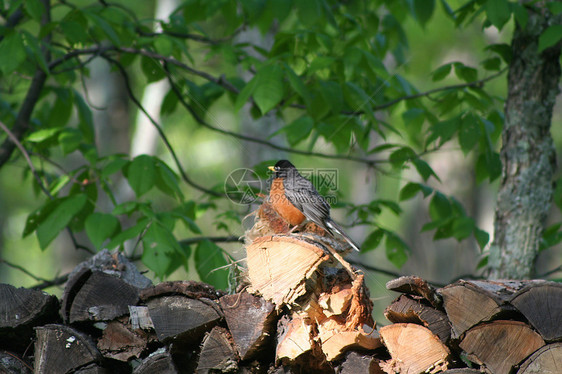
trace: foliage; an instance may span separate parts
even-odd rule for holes
[[[420,179],[403,184],[398,201],[373,200],[369,205],[347,205],[356,223],[373,227],[362,247],[365,252],[384,243],[389,260],[399,268],[406,260],[410,250],[399,234],[377,221],[384,209],[400,215],[402,202],[420,195],[429,201],[430,221],[422,229],[435,231],[434,239],[474,237],[482,250],[488,242],[488,234],[478,228],[458,201],[428,184],[440,179],[424,157],[456,141],[465,155],[474,157],[478,182],[497,180],[502,168],[496,147],[503,123],[503,99],[488,94],[485,84],[503,74],[510,59],[510,47],[505,44],[491,44],[486,47],[488,57],[473,67],[458,61],[434,67],[431,77],[435,85],[430,91],[421,90],[397,71],[408,64],[409,43],[403,25],[411,19],[428,29],[436,12],[441,12],[460,28],[474,24],[501,29],[511,22],[526,27],[526,5],[506,0],[468,0],[455,9],[445,0],[356,1],[222,0],[213,1],[189,0],[180,3],[167,20],[141,17],[135,8],[118,2],[14,0],[1,2],[2,16],[14,25],[1,28],[0,57],[1,86],[0,119],[17,137],[40,168],[32,170],[42,204],[28,217],[24,235],[37,234],[41,248],[45,250],[65,227],[72,233],[85,230],[93,249],[121,247],[128,241],[142,247],[142,262],[159,277],[165,277],[192,258],[202,279],[226,288],[226,272],[210,272],[229,263],[229,256],[210,239],[182,244],[175,234],[178,225],[184,225],[194,237],[213,237],[213,230],[203,230],[198,223],[200,212],[216,209],[216,201],[225,198],[219,182],[211,189],[195,183],[176,155],[161,124],[151,118],[167,148],[170,156],[102,154],[87,90],[81,84],[94,60],[103,59],[123,78],[131,100],[142,115],[146,115],[136,95],[148,83],[165,80],[171,85],[161,107],[162,118],[186,112],[207,130],[291,152],[370,165],[380,172],[399,173],[410,168],[418,173]],[[208,120],[206,108],[225,98],[234,112],[248,105],[255,119],[269,114],[281,117],[286,124],[279,132],[286,138],[287,147],[260,137],[225,130]],[[261,47],[238,37],[246,29],[256,29],[273,39],[271,46]],[[114,193],[119,182],[124,177],[135,196],[122,202]],[[540,49],[558,42],[561,34],[555,25],[541,37]],[[61,171],[51,159],[55,157],[79,159],[71,171]],[[175,202],[170,209],[160,209],[153,204],[154,196],[166,195]],[[334,153],[326,154],[314,151],[319,141],[331,144]],[[184,191],[188,187],[204,193],[205,199],[196,200]],[[228,227],[228,216],[217,210],[219,226]],[[21,104],[39,89],[31,109]],[[20,153],[14,152],[10,162],[23,162]],[[100,198],[111,201],[110,209],[100,207]],[[388,122],[389,118],[402,118],[404,125]],[[218,74],[205,61],[212,61],[222,73]],[[42,73],[47,79],[34,85]],[[553,3],[553,12],[560,10],[559,3]]]

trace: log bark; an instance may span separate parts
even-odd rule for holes
[[[502,146],[500,154],[502,165],[502,174],[495,215],[494,240],[490,249],[488,263],[491,279],[528,279],[532,277],[536,257],[538,253],[553,193],[553,176],[556,165],[556,157],[550,132],[553,109],[558,92],[561,73],[559,61],[561,42],[538,53],[538,43],[540,35],[551,25],[562,24],[562,14],[553,16],[545,5],[549,2],[541,2],[534,5],[535,9],[528,11],[528,22],[524,29],[517,24],[512,40],[511,49],[512,58],[509,65],[508,84],[508,93],[505,109],[505,122],[502,134]]]
[[[438,336],[443,343],[447,343],[451,335],[451,326],[446,314],[436,309],[432,308],[426,300],[418,297],[418,299],[408,295],[402,295],[384,310],[384,314],[387,319],[394,323],[413,323],[420,324],[428,328],[433,333]]]
[[[151,374],[155,373],[164,374],[178,374],[179,372],[176,368],[170,353],[166,351],[162,352],[158,351],[145,358],[142,362],[133,372],[133,374]]]
[[[543,347],[536,351],[528,358],[525,361],[520,367],[517,373],[520,374],[556,374],[562,372],[562,343],[555,343]]]

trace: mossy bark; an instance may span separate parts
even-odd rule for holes
[[[503,144],[500,154],[503,166],[501,184],[499,190],[495,218],[495,238],[490,250],[489,265],[489,277],[493,279],[503,278],[518,279],[527,279],[532,277],[534,267],[552,198],[554,186],[553,177],[556,165],[555,152],[550,130],[553,108],[559,89],[561,71],[559,62],[561,42],[539,53],[538,42],[540,36],[549,26],[562,23],[562,15],[553,16],[545,7],[538,6],[529,11],[528,23],[524,29],[517,26],[513,36],[511,48],[512,52],[508,78],[508,95],[505,107],[505,121],[502,137]]]

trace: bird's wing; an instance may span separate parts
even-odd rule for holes
[[[325,224],[325,220],[330,217],[330,206],[324,198],[324,197],[319,194],[314,187],[311,182],[303,178],[304,181],[299,181],[298,186],[294,186],[291,188],[285,188],[285,194],[288,200],[296,207],[303,212],[306,218],[314,222],[323,228],[328,229]]]

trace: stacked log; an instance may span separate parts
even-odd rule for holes
[[[562,366],[562,284],[540,280],[520,281],[460,281],[437,290],[418,277],[403,277],[387,283],[387,288],[403,293],[385,310],[385,316],[394,324],[380,328],[381,339],[390,352],[391,359],[382,364],[386,372],[415,373],[427,372],[432,373],[444,372],[455,373],[483,372],[500,374],[517,373],[560,373]]]
[[[403,277],[388,283],[387,288],[401,293],[385,311],[386,318],[392,323],[377,330],[372,314],[372,306],[363,276],[341,257],[350,247],[311,223],[295,232],[265,203],[256,214],[256,224],[246,235],[247,273],[236,294],[228,295],[200,282],[188,281],[164,282],[153,286],[124,256],[103,251],[77,267],[69,277],[61,301],[41,291],[22,289],[0,284],[0,373],[299,373],[496,373],[559,373],[562,366],[562,285],[544,281],[460,281],[437,290],[419,277]]]

